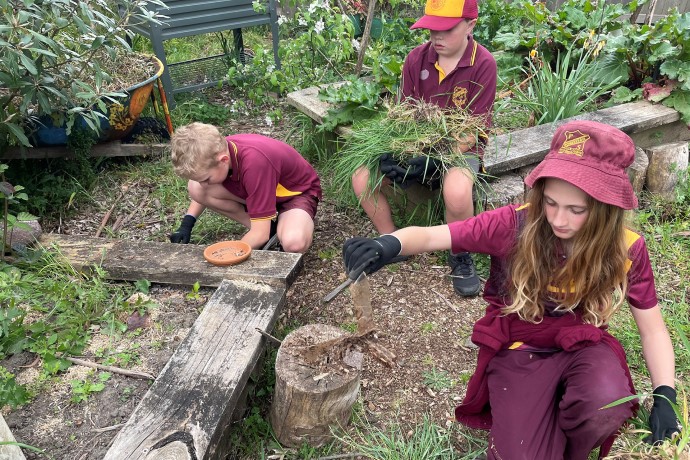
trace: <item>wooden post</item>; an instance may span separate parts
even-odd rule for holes
[[[282,445],[297,447],[306,442],[313,446],[321,446],[331,439],[331,427],[346,426],[350,418],[352,406],[358,397],[360,374],[363,355],[358,352],[353,352],[343,358],[341,363],[333,362],[308,365],[304,358],[303,349],[307,346],[344,336],[346,332],[335,326],[319,324],[310,324],[295,330],[284,339],[277,355],[275,367],[276,375],[276,384],[274,397],[270,412],[270,420],[277,438]]]

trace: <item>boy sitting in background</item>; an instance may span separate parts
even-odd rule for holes
[[[410,29],[422,28],[430,30],[430,41],[413,49],[408,55],[403,66],[400,100],[409,98],[433,103],[443,108],[458,108],[468,110],[471,114],[485,119],[487,130],[491,127],[492,109],[496,91],[497,69],[495,60],[488,50],[474,41],[471,33],[477,21],[478,9],[476,0],[427,0],[425,14]],[[441,185],[447,223],[464,220],[475,215],[472,192],[475,174],[479,171],[484,139],[476,139],[476,135],[467,135],[458,140],[456,147],[458,152],[465,153],[469,169],[455,167],[445,172]],[[369,190],[369,170],[362,166],[352,177],[353,189],[363,208],[380,234],[387,234],[395,231],[390,205],[380,189]],[[391,156],[383,155],[380,170],[386,177],[384,184],[407,182],[437,176],[433,162],[425,156],[414,158],[405,165],[400,165]],[[455,292],[463,296],[473,296],[479,293],[481,286],[473,261],[469,253],[464,252],[457,254],[450,253],[449,263],[452,269],[451,275]]]
[[[275,218],[277,224],[276,230],[278,240],[284,251],[302,253],[308,249],[312,242],[317,205],[322,196],[320,181],[315,170],[294,148],[278,140],[256,134],[237,134],[224,137],[215,126],[201,123],[192,123],[176,130],[171,139],[171,155],[175,172],[178,176],[188,179],[188,190],[191,202],[179,228],[169,236],[172,243],[189,243],[192,228],[203,211],[208,208],[241,224],[250,229],[241,239],[255,249],[261,249],[271,236],[272,224]]]

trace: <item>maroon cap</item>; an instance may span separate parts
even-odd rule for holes
[[[626,171],[635,159],[635,146],[630,137],[615,127],[597,122],[583,120],[570,122],[559,126],[552,139],[550,150],[544,159],[525,179],[526,184],[532,187],[536,180],[545,177],[559,178],[579,188],[596,200],[626,209],[633,209],[639,204]]]
[[[409,29],[415,29],[422,28],[437,31],[445,31],[451,29],[461,22],[462,19],[474,19],[478,17],[478,11],[477,0],[427,0],[425,8],[425,15],[412,25]]]

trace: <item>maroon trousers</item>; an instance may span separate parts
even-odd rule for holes
[[[539,353],[526,351],[502,350],[488,364],[487,372],[492,419],[487,460],[587,460],[589,453],[603,443],[605,439],[614,434],[632,414],[633,403],[629,402],[601,410],[603,406],[631,395],[628,380],[619,360],[606,344],[598,344],[570,352]]]

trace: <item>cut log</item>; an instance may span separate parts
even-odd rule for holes
[[[635,160],[626,171],[634,190],[635,194],[639,197],[643,189],[646,179],[647,172],[649,164],[649,159],[643,148],[637,147],[635,153]]]
[[[262,353],[265,342],[256,329],[271,330],[285,301],[286,288],[243,281],[223,281],[206,306],[183,341],[119,433],[105,456],[106,460],[159,459],[180,460],[223,459],[227,456],[230,422],[251,373]]]
[[[646,186],[650,192],[659,196],[668,201],[674,200],[675,196],[675,189],[677,185],[679,176],[679,172],[685,171],[688,167],[689,161],[688,162],[689,151],[687,142],[660,145],[647,150],[649,157],[649,162]]]
[[[247,260],[237,265],[225,267],[211,265],[203,257],[204,246],[189,244],[178,244],[144,241],[131,241],[89,237],[52,234],[43,234],[39,241],[45,247],[56,245],[64,257],[79,271],[87,271],[92,265],[100,265],[105,271],[109,279],[133,281],[144,279],[152,282],[181,285],[192,285],[197,282],[202,286],[218,287],[223,279],[239,279],[283,286],[290,285],[302,267],[302,254],[255,250]]]
[[[277,355],[275,367],[276,375],[276,385],[270,413],[270,421],[277,438],[283,445],[297,447],[306,442],[313,446],[320,446],[332,439],[331,429],[346,426],[350,419],[352,407],[358,396],[362,354],[353,351],[343,359],[343,364],[330,362],[315,366],[307,364],[302,353],[305,346],[344,336],[346,332],[337,327],[320,324],[310,324],[297,329],[288,335],[283,341]]]

